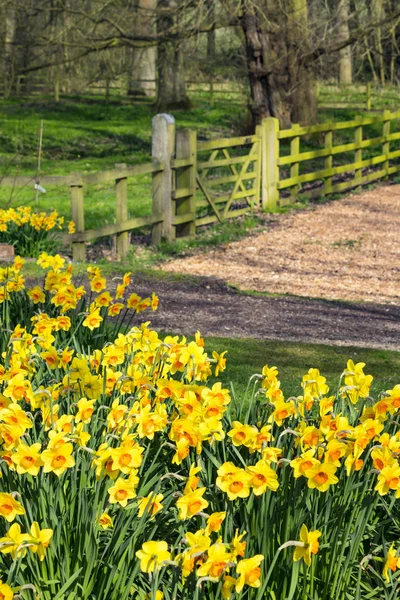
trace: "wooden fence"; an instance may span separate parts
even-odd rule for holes
[[[400,106],[400,91],[399,87],[386,85],[384,86],[369,82],[365,84],[351,84],[323,83],[319,82],[317,86],[317,100],[319,109],[349,109],[373,111],[387,109],[397,110]]]
[[[76,225],[76,234],[67,237],[72,244],[74,261],[86,260],[86,242],[106,236],[115,236],[118,257],[123,258],[129,250],[129,231],[151,226],[152,242],[157,245],[163,237],[170,241],[195,235],[197,228],[231,219],[260,208],[273,210],[288,203],[295,202],[301,194],[313,197],[341,192],[383,179],[400,172],[400,146],[391,149],[391,144],[400,140],[400,113],[386,111],[382,114],[344,122],[334,122],[305,127],[295,125],[290,129],[280,130],[277,118],[267,118],[257,127],[254,135],[206,141],[200,140],[194,130],[175,130],[175,121],[171,115],[157,115],[153,120],[152,163],[130,166],[121,163],[108,171],[90,174],[72,174],[67,176],[19,177],[2,177],[0,185],[15,188],[27,186],[37,183],[43,186],[69,186],[71,202],[71,215]],[[115,222],[95,229],[85,229],[84,199],[86,186],[111,183],[115,185]],[[152,175],[151,213],[146,216],[128,217],[128,181],[146,174]]]
[[[359,187],[377,180],[384,179],[400,171],[400,164],[392,164],[396,159],[400,158],[400,149],[390,151],[390,143],[400,139],[400,131],[391,132],[391,123],[400,119],[400,112],[394,113],[385,110],[381,115],[362,118],[345,122],[329,123],[306,127],[294,126],[290,129],[280,131],[278,119],[266,119],[263,124],[263,147],[266,151],[263,160],[263,198],[262,205],[267,208],[274,208],[296,200],[300,192],[310,197],[321,196]],[[309,140],[311,136],[317,136],[317,140],[323,138],[320,149],[308,151],[301,151],[300,146],[302,141]],[[354,142],[335,144],[334,135],[344,131],[351,132]],[[351,154],[352,160],[336,166],[332,165],[334,158]],[[364,131],[372,126],[380,129],[380,136],[373,133],[373,137],[363,135]],[[281,148],[282,142],[290,142],[289,152],[282,155]],[[374,151],[374,155],[363,159],[363,150]],[[315,167],[315,162],[322,159],[324,163],[323,168]],[[308,183],[309,189],[299,189]],[[312,165],[307,171],[307,163]],[[285,191],[287,196],[281,196]]]

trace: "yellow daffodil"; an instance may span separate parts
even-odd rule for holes
[[[177,506],[179,510],[179,519],[182,520],[188,519],[207,508],[209,504],[208,501],[203,498],[206,489],[204,486],[203,488],[199,488],[187,494],[185,494],[177,500]]]
[[[257,555],[253,557],[248,559],[244,559],[239,562],[236,567],[236,570],[239,576],[235,584],[235,589],[237,593],[240,593],[245,585],[256,588],[260,587],[261,583],[260,579],[261,571],[259,566],[264,559],[264,555]]]
[[[99,526],[103,529],[105,530],[113,526],[113,520],[111,516],[106,513],[102,513],[99,518]]]
[[[278,477],[275,471],[269,466],[268,462],[262,459],[255,464],[257,465],[247,467],[247,471],[251,476],[251,480],[250,485],[252,486],[253,492],[257,496],[262,494],[268,490],[276,491],[279,486]]]
[[[143,544],[141,550],[137,551],[136,554],[140,561],[140,568],[142,572],[149,573],[153,572],[161,568],[163,562],[171,560],[171,555],[169,551],[167,542],[163,541],[148,541]]]
[[[302,542],[302,546],[296,546],[293,557],[293,559],[295,562],[303,558],[305,563],[310,567],[312,554],[316,554],[319,549],[319,543],[318,538],[322,535],[320,531],[316,530],[312,531],[309,531],[306,525],[303,524],[300,531],[300,542]]]
[[[135,489],[137,486],[136,482],[128,479],[124,479],[120,477],[116,481],[114,485],[108,489],[109,497],[109,502],[112,504],[119,503],[123,507],[127,506],[128,501],[136,497]]]
[[[64,443],[56,447],[49,448],[43,451],[41,457],[43,464],[43,469],[44,473],[53,472],[59,477],[69,468],[74,467],[75,461],[72,455],[73,447],[71,443]]]
[[[33,444],[31,447],[21,443],[11,457],[13,462],[16,466],[17,474],[23,474],[28,473],[33,476],[37,475],[43,463],[40,455],[41,445],[40,443]]]
[[[306,470],[304,474],[308,481],[308,487],[317,489],[321,492],[327,491],[331,485],[337,484],[339,480],[335,474],[337,467],[333,464],[326,463],[322,464],[318,462],[317,464],[316,464],[308,470]]]
[[[29,538],[29,550],[39,556],[40,561],[44,561],[46,550],[50,543],[50,541],[53,535],[53,529],[43,529],[41,530],[37,522],[34,522],[31,527],[31,535]]]
[[[162,493],[158,494],[150,493],[148,496],[138,501],[138,517],[142,517],[145,512],[152,517],[157,513],[163,509],[162,501],[164,497]]]
[[[378,482],[374,489],[382,496],[386,495],[390,491],[396,491],[396,498],[400,498],[400,467],[397,463],[392,466],[387,466],[382,469],[378,475]]]
[[[0,538],[0,551],[2,554],[6,554],[10,553],[13,559],[18,558],[25,556],[26,552],[26,546],[28,542],[30,536],[27,534],[22,534],[20,525],[18,523],[14,523],[9,529],[7,533],[4,537]]]
[[[2,492],[0,495],[0,516],[4,517],[8,522],[12,522],[17,515],[22,515],[26,513],[21,503],[14,498],[11,494]]]

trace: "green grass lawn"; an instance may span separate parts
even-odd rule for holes
[[[263,366],[267,364],[278,368],[283,390],[286,396],[296,396],[302,394],[301,381],[303,376],[311,367],[318,368],[325,377],[332,393],[335,393],[341,374],[345,368],[348,359],[366,363],[365,372],[374,376],[374,380],[371,389],[371,395],[376,396],[379,392],[390,389],[400,382],[400,352],[352,347],[344,347],[315,344],[307,344],[282,341],[263,341],[251,339],[237,339],[210,337],[206,339],[206,350],[211,353],[211,349],[220,352],[227,350],[227,369],[217,378],[228,387],[232,385],[238,400],[244,399],[247,385],[250,377],[255,373],[260,373]]]

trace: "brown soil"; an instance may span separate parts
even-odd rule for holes
[[[164,271],[218,277],[242,289],[317,298],[375,302],[400,306],[400,185],[387,185],[359,194],[352,194],[343,199],[320,205],[314,205],[308,209],[276,216],[263,232],[206,252],[199,252],[192,256],[173,260],[161,266]]]
[[[293,297],[279,297],[257,296],[240,293],[226,285],[223,281],[212,278],[183,278],[178,280],[174,277],[153,278],[135,273],[131,290],[145,297],[153,291],[160,296],[159,310],[154,314],[145,313],[143,318],[151,320],[152,326],[159,330],[190,335],[199,329],[203,335],[280,340],[393,349],[400,350],[400,306],[371,303],[360,304]]]

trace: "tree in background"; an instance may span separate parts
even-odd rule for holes
[[[150,46],[128,48],[128,53],[131,59],[131,67],[129,75],[128,95],[137,96],[151,96],[155,93],[157,49],[156,45]],[[131,5],[131,10],[134,16],[133,23],[133,27],[134,37],[138,37],[141,33],[156,37],[157,31],[157,0],[135,0]]]
[[[1,67],[3,94],[31,93],[38,86],[53,89],[55,100],[59,99],[60,93],[82,93],[96,86],[102,87],[109,96],[115,86],[125,95],[151,94],[146,80],[157,80],[156,110],[165,111],[190,107],[186,86],[186,79],[233,81],[242,87],[247,77],[249,96],[249,108],[254,125],[267,115],[278,117],[284,127],[293,122],[308,124],[316,120],[315,84],[317,79],[350,82],[353,76],[359,81],[374,79],[381,83],[398,81],[400,22],[400,4],[395,0],[128,0],[0,0],[0,40],[3,50]]]
[[[186,92],[186,81],[183,42],[181,34],[181,18],[184,13],[179,8],[179,4],[174,0],[158,0],[157,31],[159,37],[158,50],[157,70],[158,78],[156,108],[158,112],[164,112],[176,109],[186,109],[191,106],[191,102]],[[163,39],[166,35],[168,39]]]
[[[338,0],[337,15],[337,29],[338,39],[344,42],[350,38],[349,16],[350,10],[350,0]],[[339,50],[339,82],[343,84],[352,84],[352,47],[350,44]]]

